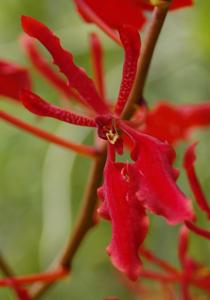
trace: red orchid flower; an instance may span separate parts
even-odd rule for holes
[[[26,69],[15,64],[4,60],[0,60],[0,96],[5,96],[11,98],[11,99],[19,101],[19,93],[21,89],[31,89],[31,80],[28,72]]]
[[[164,1],[160,0],[107,0],[102,3],[97,0],[74,0],[77,6],[79,12],[85,21],[94,23],[100,27],[104,31],[117,42],[120,43],[120,42],[114,30],[119,30],[123,25],[128,25],[140,30],[146,22],[145,10],[153,10],[155,5],[163,5]],[[172,10],[189,6],[193,6],[193,0],[173,0],[170,6],[171,11]],[[164,2],[167,4],[167,1]]]
[[[125,106],[135,78],[140,48],[140,40],[137,30],[129,26],[124,26],[118,30],[125,53],[125,59],[121,84],[118,99],[113,111],[111,111],[106,101],[102,96],[103,92],[99,94],[93,82],[81,68],[77,67],[74,63],[72,54],[62,48],[59,39],[46,26],[30,17],[23,16],[22,21],[23,29],[28,35],[40,41],[50,53],[54,62],[63,74],[67,77],[69,86],[77,91],[90,112],[89,116],[78,115],[71,111],[60,108],[47,102],[28,90],[22,90],[21,98],[25,107],[37,115],[51,117],[69,123],[82,126],[97,127],[99,137],[108,141],[108,154],[104,174],[104,181],[103,186],[98,192],[103,201],[103,205],[99,210],[100,215],[112,222],[112,240],[108,250],[114,264],[118,269],[127,274],[129,278],[135,280],[140,274],[140,260],[138,256],[139,247],[145,239],[148,227],[148,218],[145,213],[146,209],[156,214],[163,216],[172,224],[185,221],[192,221],[193,215],[191,204],[178,188],[176,184],[178,173],[172,166],[175,154],[170,145],[151,136],[140,132],[132,128],[130,123],[119,119]],[[116,163],[115,156],[123,153],[124,135],[129,140],[133,146],[130,163]]]

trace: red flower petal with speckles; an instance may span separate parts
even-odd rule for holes
[[[170,224],[174,224],[182,222],[186,220],[193,220],[194,216],[191,203],[187,198],[180,190],[176,184],[176,181],[178,177],[178,172],[172,165],[175,158],[175,152],[169,144],[161,141],[151,136],[137,132],[133,129],[122,124],[122,128],[133,140],[135,147],[132,153],[132,157],[135,161],[135,166],[139,171],[139,188],[138,197],[143,206],[158,215],[165,217]]]
[[[97,88],[100,95],[103,99],[106,99],[105,92],[105,77],[103,63],[104,56],[102,44],[97,34],[93,33],[90,36],[90,50],[93,72],[94,76],[94,80]]]
[[[121,41],[125,52],[125,56],[124,63],[122,79],[119,93],[118,100],[115,107],[115,113],[119,115],[120,115],[123,110],[125,106],[131,91],[136,76],[138,59],[139,58],[141,43],[139,34],[137,30],[129,26],[124,26],[119,30],[120,36]]]
[[[68,79],[70,86],[76,89],[86,102],[95,112],[99,114],[103,114],[108,112],[108,108],[104,101],[99,95],[95,87],[93,81],[86,75],[85,71],[75,65],[73,61],[73,57],[71,53],[67,51],[62,48],[59,40],[50,29],[43,24],[39,22],[31,17],[26,16],[22,16],[22,26],[25,32],[29,35],[39,40],[51,54],[54,60],[54,63],[58,66],[60,70]]]
[[[146,236],[148,228],[148,219],[142,206],[136,195],[138,188],[138,180],[139,172],[137,168],[131,164],[115,163],[111,157],[110,153],[109,153],[104,172],[104,181],[103,188],[99,190],[99,196],[103,199],[103,204],[99,211],[100,215],[105,218],[111,220],[112,224],[112,239],[110,244],[107,249],[108,253],[111,257],[113,263],[118,269],[126,274],[131,280],[135,280],[139,277],[141,269],[141,263],[138,254],[140,245],[142,244]],[[113,146],[109,146],[110,149]]]
[[[72,124],[83,126],[95,127],[96,125],[94,120],[83,116],[77,115],[71,112],[72,111],[65,110],[61,108],[47,102],[42,99],[37,95],[31,92],[26,90],[22,90],[20,96],[21,99],[24,105],[28,110],[37,115],[41,116],[45,116],[53,118]]]
[[[69,98],[74,98],[81,102],[82,100],[74,90],[70,88],[65,80],[61,77],[59,73],[55,71],[42,54],[36,46],[35,41],[34,39],[25,34],[21,38],[21,43],[29,58],[35,67],[40,73],[46,79],[60,92],[64,95]]]
[[[28,71],[26,69],[19,66],[13,63],[8,62],[6,61],[0,60],[0,95],[5,96],[11,98],[15,100],[19,100],[19,93],[22,88],[29,89],[31,88],[31,82]]]

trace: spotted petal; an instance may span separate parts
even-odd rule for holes
[[[187,197],[181,192],[176,183],[178,176],[178,171],[173,168],[173,162],[175,158],[175,152],[169,144],[161,141],[153,137],[139,132],[129,127],[124,128],[133,140],[135,147],[132,153],[132,157],[135,161],[135,166],[139,171],[139,184],[140,188],[138,194],[139,201],[150,211],[158,215],[165,217],[169,223],[174,224],[182,222],[186,220],[192,220],[194,216],[191,203]]]
[[[110,244],[107,249],[108,253],[111,257],[113,263],[119,270],[123,272],[132,280],[136,280],[140,274],[141,268],[141,263],[138,254],[140,245],[142,244],[146,236],[148,228],[148,219],[143,208],[136,195],[138,188],[138,182],[136,179],[139,175],[139,171],[131,164],[115,163],[109,156],[107,160],[104,172],[104,182],[102,190],[100,190],[100,194],[103,199],[103,204],[99,211],[101,216],[111,220],[112,224],[112,239]]]
[[[56,35],[47,27],[43,24],[32,18],[27,16],[22,16],[22,25],[25,32],[29,35],[39,40],[45,47],[50,53],[54,60],[54,63],[58,66],[60,70],[68,79],[69,83],[71,87],[76,89],[86,102],[96,113],[100,114],[107,113],[108,109],[102,98],[98,94],[93,82],[87,75],[84,70],[78,67],[74,64],[72,54],[61,47],[60,41]]]

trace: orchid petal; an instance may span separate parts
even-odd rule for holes
[[[72,124],[83,126],[95,127],[96,125],[94,120],[83,116],[77,115],[69,111],[65,110],[47,102],[42,99],[37,95],[29,91],[25,90],[24,89],[21,93],[20,97],[22,101],[24,106],[30,111],[35,114],[41,116],[45,116],[53,118]]]
[[[99,92],[101,97],[104,99],[105,99],[105,85],[104,81],[103,62],[103,50],[101,42],[98,36],[94,33],[93,32],[90,36],[90,43],[91,53],[92,63],[95,81]]]
[[[202,228],[191,222],[187,222],[189,221],[185,222],[185,223],[188,228],[189,229],[193,232],[201,237],[206,238],[206,239],[210,240],[210,231],[208,231]]]
[[[32,300],[32,298],[29,293],[26,289],[27,288],[24,288],[20,286],[17,285],[17,287],[14,283],[14,289],[18,298],[21,300]]]
[[[178,172],[172,165],[175,158],[175,152],[169,144],[161,141],[151,136],[139,132],[127,126],[122,124],[121,127],[133,140],[135,144],[135,148],[132,152],[132,157],[135,161],[135,164],[138,169],[140,174],[139,179],[140,187],[138,195],[139,201],[148,209],[154,213],[165,217],[170,224],[174,224],[182,222],[186,220],[193,220],[194,216],[191,203],[187,198],[180,190],[176,184],[176,181],[178,177]]]
[[[185,268],[188,261],[188,256],[187,254],[189,246],[189,231],[187,227],[186,226],[182,226],[179,233],[178,253],[180,264]]]
[[[22,88],[29,89],[31,89],[31,79],[30,79],[28,71],[26,69],[19,66],[13,63],[1,60],[0,61],[0,95],[2,95],[19,101],[19,93]]]
[[[60,75],[60,74],[56,73],[47,61],[43,56],[36,46],[34,39],[29,37],[28,35],[25,35],[21,36],[21,42],[30,60],[39,72],[55,87],[63,94],[67,97],[70,98],[74,98],[80,101],[81,103],[81,99],[75,91],[69,87],[67,83]]]
[[[94,23],[102,30],[113,40],[118,44],[121,45],[119,38],[116,31],[114,30],[100,18],[94,10],[83,0],[74,0],[77,6],[78,10],[78,11],[87,23],[88,22]]]
[[[66,51],[61,47],[59,39],[55,36],[53,32],[43,24],[30,17],[26,16],[22,16],[22,26],[25,32],[29,35],[39,40],[45,47],[49,51],[53,58],[55,63],[59,68],[60,70],[68,79],[70,86],[76,89],[78,92],[84,99],[89,106],[91,106],[94,111],[99,114],[107,113],[108,109],[106,105],[97,92],[92,80],[88,77],[85,71],[75,65],[73,61],[73,57],[71,53]]]
[[[88,6],[92,11],[112,29],[118,29],[124,25],[128,25],[133,27],[137,29],[137,30],[141,29],[144,24],[146,19],[143,13],[141,5],[138,4],[137,1],[125,0],[124,1],[120,0],[107,0],[102,4],[97,0],[75,0],[75,2],[78,6],[79,11],[85,20],[89,22],[93,21],[87,17],[86,13],[84,16],[83,10],[80,9],[84,5]]]
[[[183,139],[187,139],[189,134],[190,130],[194,128],[210,126],[210,103],[205,103],[186,105],[174,106],[166,102],[160,102],[154,109],[149,112],[147,116],[145,125],[144,132],[150,135],[152,135],[162,140],[166,140],[171,143],[177,142]]]
[[[140,37],[138,31],[131,27],[125,27],[125,26],[118,32],[120,32],[120,36],[125,52],[125,59],[124,63],[122,80],[119,94],[117,104],[116,102],[115,113],[119,115],[120,115],[124,108],[130,94],[136,76],[137,68],[137,64],[140,52],[141,43],[140,41]]]
[[[140,245],[142,244],[146,236],[148,228],[148,219],[143,208],[138,200],[136,196],[137,183],[136,178],[136,172],[139,172],[132,165],[120,163],[116,163],[111,159],[109,154],[104,171],[103,198],[103,206],[99,213],[104,212],[100,215],[104,218],[104,214],[110,218],[112,223],[112,239],[110,244],[107,249],[108,253],[111,257],[113,264],[121,271],[125,273],[132,280],[136,280],[140,274],[141,270],[141,264],[138,255]]]
[[[210,207],[206,198],[203,192],[200,184],[195,171],[194,165],[195,159],[196,161],[195,148],[197,144],[197,143],[194,144],[190,146],[189,146],[185,153],[184,162],[184,166],[186,170],[188,178],[190,185],[195,197],[196,201],[200,208],[200,209],[206,213],[207,213],[208,218],[210,219]]]
[[[193,4],[193,0],[173,0],[171,5],[170,8],[171,10],[176,9],[182,8],[185,7],[192,6]]]

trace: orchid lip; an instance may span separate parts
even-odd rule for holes
[[[120,133],[118,127],[118,120],[111,115],[112,114],[109,114],[105,115],[97,116],[95,119],[98,129],[98,136],[103,139],[108,140],[113,146],[120,138]]]
[[[120,136],[119,135],[117,131],[113,131],[111,128],[106,134],[107,139],[110,143],[114,145],[116,143]]]

